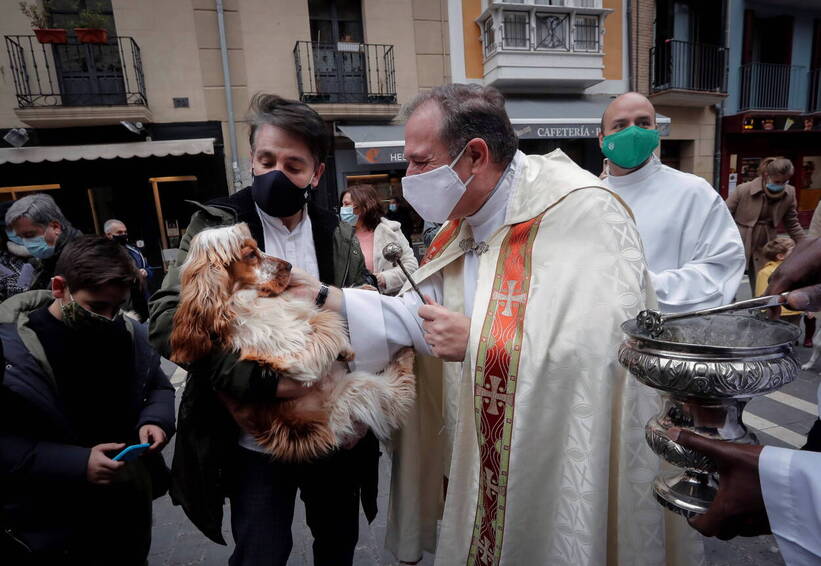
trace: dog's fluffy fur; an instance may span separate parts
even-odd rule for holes
[[[171,341],[173,362],[191,364],[219,345],[239,351],[241,359],[256,361],[313,389],[297,399],[242,405],[223,396],[226,406],[270,454],[284,461],[306,461],[319,457],[360,436],[363,424],[383,440],[399,425],[415,399],[412,349],[403,349],[381,375],[375,375],[359,371],[349,373],[344,362],[353,358],[344,323],[338,314],[320,310],[312,303],[280,296],[289,283],[291,266],[287,262],[260,253],[245,224],[206,230],[193,237],[188,257],[181,270],[181,301],[175,316]]]

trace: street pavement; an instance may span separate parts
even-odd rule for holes
[[[789,448],[797,448],[803,445],[807,433],[817,417],[817,395],[821,366],[820,360],[816,368],[801,372],[797,380],[776,392],[750,402],[744,414],[744,422],[758,434],[760,443]],[[228,547],[218,545],[205,538],[188,520],[180,508],[173,506],[167,496],[155,501],[153,541],[149,562],[151,566],[226,565],[233,545],[230,532],[230,510],[226,504],[224,532]],[[704,539],[707,566],[778,566],[784,564],[773,537],[768,536],[749,539],[739,538],[727,542],[714,539]],[[354,561],[355,566],[382,566],[398,564],[384,548],[390,472],[390,462],[387,454],[383,454],[380,464],[379,514],[370,526],[360,513],[360,536]],[[302,503],[298,499],[293,528],[294,547],[287,566],[308,566],[312,564],[311,539]],[[184,381],[184,373],[169,362],[163,362],[177,389],[178,403]],[[807,362],[811,350],[798,346],[797,353],[800,363]],[[433,565],[433,556],[426,555],[420,565],[427,566]],[[173,445],[165,449],[166,460],[170,465]],[[742,282],[740,293],[749,288],[746,282]],[[738,299],[749,298],[740,294]]]

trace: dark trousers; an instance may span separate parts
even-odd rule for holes
[[[144,467],[129,463],[130,468],[123,474],[129,480],[105,486],[85,486],[64,488],[75,492],[70,504],[55,498],[50,509],[38,515],[42,524],[37,534],[18,534],[11,528],[0,531],[0,564],[13,566],[141,566],[145,564],[151,545],[152,504],[150,479]],[[52,533],[48,528],[49,521],[57,521]]]
[[[817,419],[807,436],[807,443],[800,449],[802,450],[818,452],[821,452],[821,419]]]
[[[314,539],[313,548],[315,566],[351,566],[358,537],[359,515],[359,480],[357,473],[356,451],[342,450],[319,461],[303,464],[291,464],[272,460],[270,456],[237,447],[236,457],[233,463],[234,475],[230,497],[232,530],[236,547],[229,561],[229,566],[286,566],[293,544],[291,530],[297,489],[306,507],[306,519]]]

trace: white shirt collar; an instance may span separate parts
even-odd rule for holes
[[[474,238],[478,241],[484,241],[503,224],[515,174],[525,157],[524,153],[518,150],[495,186],[491,195],[479,210],[471,216],[466,217],[466,222],[472,227]]]
[[[307,204],[303,209],[302,217],[299,222],[292,231],[288,229],[280,218],[272,216],[268,214],[255,204],[256,209],[264,227],[268,227],[276,232],[286,235],[286,236],[292,233],[300,232],[305,225],[308,217],[307,208]]]
[[[605,179],[609,185],[614,188],[627,186],[645,182],[662,168],[662,164],[656,156],[652,155],[647,163],[640,168],[626,175],[618,176],[610,175]]]

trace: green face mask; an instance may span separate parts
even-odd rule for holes
[[[646,161],[659,144],[659,132],[654,129],[646,129],[634,125],[620,131],[604,137],[602,141],[602,152],[610,161],[623,168],[630,169],[637,167]]]
[[[61,304],[62,320],[65,325],[73,330],[81,332],[92,331],[105,331],[110,328],[122,318],[119,312],[112,320],[106,317],[93,312],[83,307],[72,299],[71,302]]]

